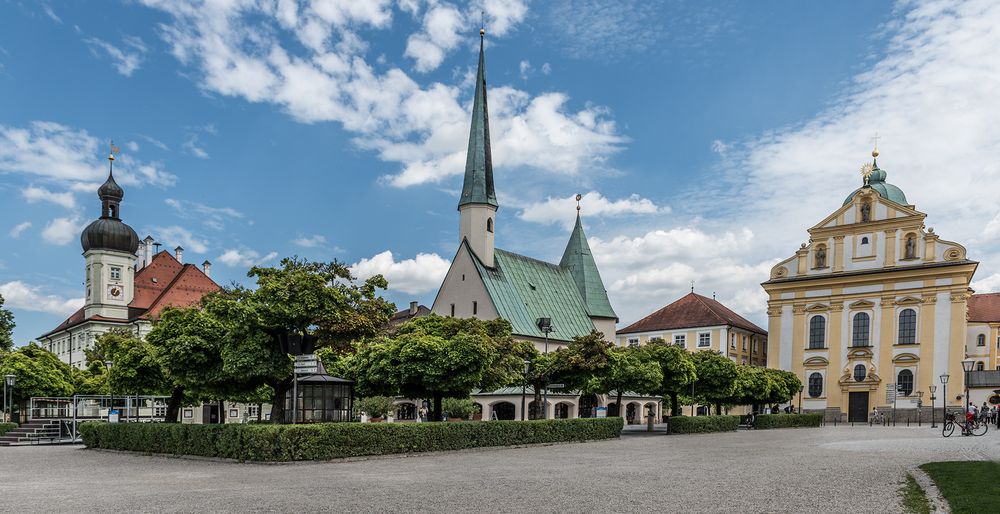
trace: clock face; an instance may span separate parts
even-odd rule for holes
[[[121,286],[115,285],[110,285],[107,289],[109,299],[120,300],[123,295],[123,291]]]

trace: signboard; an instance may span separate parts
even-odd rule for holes
[[[595,409],[596,413],[596,417],[599,418],[606,418],[607,416],[607,407],[598,407]]]
[[[896,384],[891,383],[886,385],[886,403],[894,403],[896,396]]]
[[[308,354],[304,355],[298,355],[294,356],[295,361],[294,364],[294,370],[295,374],[315,374],[319,372],[319,362],[317,356],[314,354]]]
[[[552,384],[548,384],[547,388],[552,389],[564,389],[566,384],[562,383],[554,383]]]
[[[320,372],[318,366],[296,366],[294,370],[296,374],[316,374]]]
[[[319,360],[315,354],[306,354],[304,355],[298,355],[294,356],[295,364],[304,363],[309,363],[314,364]]]

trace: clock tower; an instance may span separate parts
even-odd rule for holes
[[[129,320],[128,307],[134,296],[134,280],[136,252],[139,245],[139,238],[133,229],[121,221],[119,208],[125,192],[115,181],[113,175],[113,163],[115,158],[112,152],[109,156],[109,176],[98,192],[102,208],[101,216],[85,228],[81,235],[81,243],[86,263],[84,316],[88,318],[95,316],[118,320]]]

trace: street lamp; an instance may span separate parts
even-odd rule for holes
[[[798,414],[802,414],[802,409],[801,405],[802,401],[802,393],[804,389],[804,385],[800,385],[799,391],[798,408]]]
[[[918,427],[921,426],[921,414],[922,400],[923,392],[921,391],[917,391],[916,394],[918,399],[917,403],[917,407]]]
[[[932,424],[931,428],[937,428],[935,422],[935,416],[934,412],[935,408],[935,404],[934,403],[936,398],[935,395],[936,390],[936,386],[932,384],[928,387],[931,394],[930,398],[932,403],[931,409],[932,417]]]
[[[12,420],[13,391],[16,380],[16,376],[12,374],[9,374],[4,377],[4,402],[3,406],[4,410],[4,418],[6,422]],[[8,388],[9,390],[9,400],[8,397]]]
[[[939,378],[943,387],[943,392],[942,396],[943,400],[943,422],[947,420],[947,402],[948,398],[947,393],[947,384],[950,378],[949,374],[946,373],[939,376]]]
[[[527,377],[530,367],[530,361],[526,359],[524,361],[524,372],[522,384],[522,391],[521,414],[521,420],[524,421],[525,417],[526,387]]]
[[[113,403],[114,401],[113,390],[111,386],[110,373],[113,366],[113,361],[107,359],[104,363],[106,368],[108,372],[107,383],[109,390],[110,400],[108,412],[108,419],[110,422],[114,408]]]
[[[554,329],[551,323],[551,318],[547,317],[541,317],[537,319],[537,327],[543,332],[545,337],[544,352],[547,356],[548,350],[548,342],[549,334],[554,331]],[[547,419],[547,395],[548,385],[547,387],[548,376],[544,377],[545,382],[543,392],[542,419]]]
[[[967,413],[969,409],[969,373],[972,371],[975,364],[974,360],[969,359],[961,361],[964,372],[964,384],[966,405],[965,406],[965,412]]]

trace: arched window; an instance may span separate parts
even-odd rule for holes
[[[825,347],[825,317],[817,315],[810,319],[809,340],[809,349],[820,349]]]
[[[808,381],[808,393],[811,398],[816,398],[822,396],[823,386],[823,378],[821,374],[816,371],[809,376]]]
[[[855,381],[860,382],[866,378],[867,374],[867,370],[865,364],[858,364],[854,367],[853,374]]]
[[[980,361],[979,361],[976,366],[976,370],[979,371],[984,371],[985,366],[984,362]]]
[[[870,345],[870,316],[866,313],[862,312],[855,315],[853,319],[852,346],[855,347],[866,347]]]
[[[899,333],[898,344],[915,344],[916,328],[916,312],[912,309],[903,309],[899,315]]]
[[[979,334],[977,338],[977,346],[983,347],[985,346],[986,336],[982,334]]]
[[[861,242],[862,245],[866,245],[869,244],[869,238],[867,237],[862,237]]]
[[[897,391],[901,393],[905,396],[910,396],[914,389],[913,374],[911,370],[905,369],[899,372],[897,378]]]
[[[487,223],[487,231],[491,233],[494,232],[493,218],[488,218]]]

